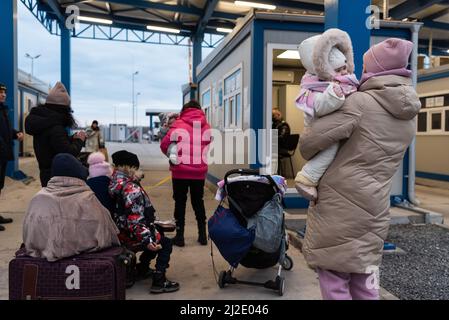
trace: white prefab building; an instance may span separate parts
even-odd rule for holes
[[[198,80],[198,98],[212,127],[223,133],[241,133],[248,129],[272,129],[272,108],[276,107],[280,109],[294,134],[301,134],[303,130],[303,113],[294,106],[294,101],[299,91],[300,80],[305,71],[299,58],[292,57],[285,59],[279,56],[285,52],[294,53],[299,43],[309,37],[324,32],[324,16],[315,16],[272,13],[254,11],[239,22],[232,32],[223,41],[197,68]],[[236,164],[209,164],[208,181],[214,185],[223,178],[228,170],[236,168],[259,168],[261,172],[273,174],[277,171],[278,161],[273,141],[272,131],[268,130],[263,136],[250,137],[244,141],[244,161]],[[393,36],[413,41],[415,45],[412,56],[411,65],[416,83],[418,47],[418,33],[421,23],[381,21],[380,28],[371,30],[371,45]],[[391,195],[401,199],[414,200],[414,144],[406,154],[404,160],[395,177]],[[294,168],[290,169],[290,162],[285,163],[282,167],[287,168],[284,175],[290,180],[289,186],[293,187],[291,171],[298,172],[305,162],[297,149],[292,160]],[[294,188],[290,188],[285,200],[287,207],[306,207],[308,202],[298,196]],[[223,154],[229,153],[230,144],[222,140]],[[185,89],[182,97],[187,98]],[[249,159],[256,159],[255,164]]]
[[[449,65],[445,65],[434,68],[419,71],[417,90],[421,100],[422,108],[419,113],[417,119],[416,158],[416,175],[420,183],[433,185],[449,182],[449,76]]]
[[[117,142],[122,142],[126,140],[127,136],[127,125],[125,124],[110,124],[110,141]]]

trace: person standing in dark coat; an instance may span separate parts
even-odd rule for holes
[[[33,136],[33,145],[37,160],[39,164],[41,185],[46,186],[51,177],[51,166],[53,158],[60,153],[69,153],[78,158],[87,135],[82,131],[74,135],[70,136],[68,132],[77,126],[73,117],[70,98],[66,89],[62,83],[58,82],[50,92],[44,105],[40,105],[32,109],[25,121],[25,127],[26,133]]]
[[[8,116],[8,107],[5,105],[7,89],[5,85],[0,84],[0,196],[5,182],[6,170],[8,161],[14,160],[13,144],[13,140],[23,141],[23,133],[17,131],[11,127]],[[12,223],[14,220],[0,216],[0,232],[6,230],[1,224]]]

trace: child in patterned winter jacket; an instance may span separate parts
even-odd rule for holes
[[[143,247],[143,251],[140,257],[140,262],[137,266],[138,277],[145,278],[150,272],[149,264],[152,259],[156,258],[156,270],[153,274],[153,283],[150,291],[153,293],[160,293],[177,291],[180,288],[178,283],[167,280],[165,276],[166,270],[169,266],[169,262],[172,249],[172,243],[170,239],[165,237],[164,234],[158,231],[154,224],[155,218],[155,210],[151,203],[150,198],[140,183],[143,175],[138,171],[140,164],[136,155],[132,153],[122,150],[117,152],[112,155],[114,169],[109,187],[109,192],[115,201],[116,207],[113,218],[120,231],[119,237],[122,243],[128,246],[138,244]]]

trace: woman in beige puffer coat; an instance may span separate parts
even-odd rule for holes
[[[303,252],[307,263],[318,272],[323,299],[379,299],[378,280],[373,272],[381,263],[383,244],[388,232],[389,220],[390,194],[393,176],[399,167],[405,152],[416,132],[415,118],[420,108],[420,102],[412,85],[411,72],[406,69],[413,44],[408,41],[392,38],[384,41],[370,48],[364,56],[364,73],[359,91],[348,97],[343,107],[336,112],[315,121],[308,132],[301,136],[300,147],[301,154],[307,160],[336,142],[340,142],[340,148],[336,157],[319,183],[317,203],[309,208]]]

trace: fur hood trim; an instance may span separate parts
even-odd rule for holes
[[[313,59],[314,69],[318,77],[323,80],[330,81],[336,76],[335,72],[329,62],[329,55],[333,47],[337,48],[339,50],[345,55],[347,62],[347,69],[349,74],[354,73],[354,60],[352,43],[349,34],[339,29],[334,28],[326,30],[318,39],[313,50]]]

